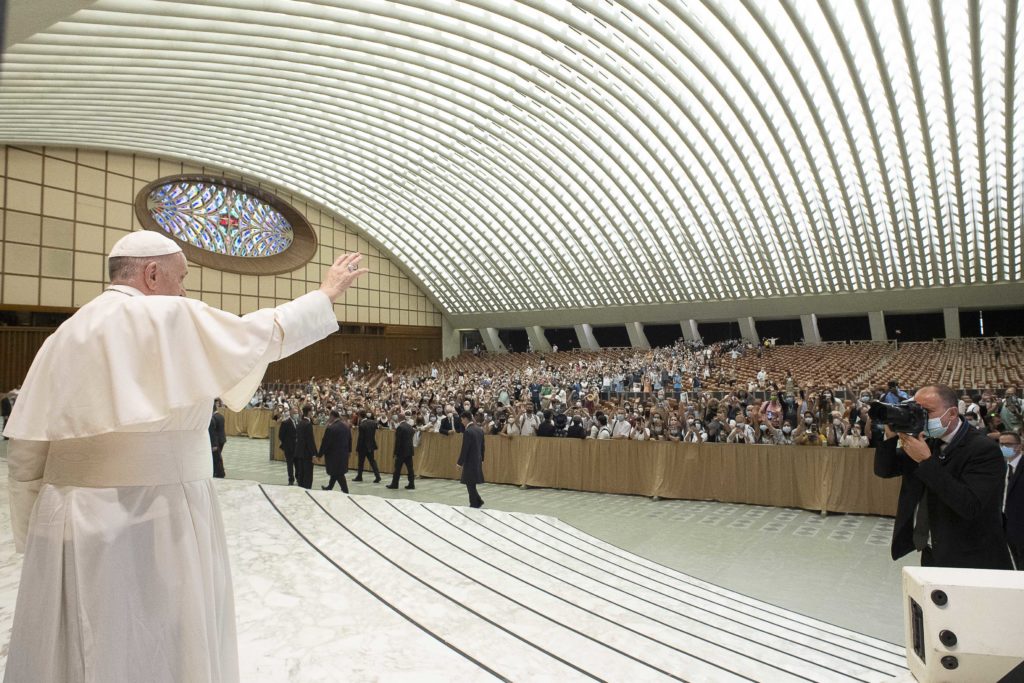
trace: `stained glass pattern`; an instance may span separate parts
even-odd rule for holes
[[[265,202],[243,191],[217,183],[182,180],[159,186],[151,190],[147,199],[147,208],[154,221],[172,237],[209,252],[237,257],[258,258],[280,254],[291,246],[294,236],[292,227],[280,212]]]

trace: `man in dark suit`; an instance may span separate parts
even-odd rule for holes
[[[313,467],[312,458],[316,456],[317,451],[311,418],[312,407],[307,405],[302,408],[303,416],[296,429],[295,464],[295,475],[299,486],[308,489],[312,488],[313,476]]]
[[[948,386],[930,385],[920,388],[913,399],[927,411],[929,417],[925,432],[918,435],[893,433],[886,425],[886,438],[875,452],[874,474],[884,478],[902,476],[891,550],[892,559],[897,559],[916,549],[922,552],[922,566],[1000,569],[1012,568],[1003,530],[1001,509],[1006,476],[1006,464],[996,444],[984,434],[972,428],[958,416],[958,397]]]
[[[1024,462],[1022,458],[1021,436],[1015,432],[1003,432],[999,437],[999,445],[1007,465],[1007,479],[1004,508],[1004,525],[1007,541],[1016,569],[1024,571],[1024,485],[1022,472]]]
[[[332,490],[335,483],[339,483],[341,490],[345,493],[349,493],[345,476],[352,448],[352,434],[346,418],[341,415],[337,410],[332,410],[330,414],[330,421],[327,426],[319,450],[319,455],[324,458],[326,472],[330,478],[328,486],[322,486],[322,490]]]
[[[484,502],[477,491],[477,485],[484,483],[482,468],[484,457],[484,432],[476,420],[468,412],[464,412],[461,417],[464,427],[462,447],[457,465],[462,469],[460,482],[466,485],[469,497],[470,507],[477,508],[482,507]],[[482,414],[478,419],[482,418]]]
[[[413,417],[407,412],[403,421],[396,427],[394,442],[394,464],[392,481],[386,488],[397,489],[403,464],[408,471],[408,483],[405,489],[415,489],[413,463],[415,430],[413,426]]]
[[[289,417],[283,417],[280,422],[278,431],[280,446],[285,456],[287,467],[288,481],[288,485],[293,485],[295,481],[294,464],[294,458],[296,441],[297,427],[299,423],[299,416],[297,408],[291,408]]]
[[[379,470],[374,454],[378,447],[376,440],[377,423],[374,419],[372,413],[366,412],[358,425],[358,431],[356,448],[358,456],[357,469],[357,474],[353,481],[362,481],[362,474],[366,460],[368,459],[375,477],[374,484],[381,481]]]
[[[226,443],[225,422],[224,416],[217,411],[222,402],[216,398],[213,405],[213,412],[209,426],[209,434],[211,442],[211,446],[213,462],[213,476],[216,478],[225,478],[225,472],[222,457],[223,448]]]
[[[440,434],[447,435],[463,432],[463,423],[452,405],[447,406],[445,415],[441,420],[438,431]]]

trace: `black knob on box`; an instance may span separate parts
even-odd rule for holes
[[[942,630],[939,634],[939,639],[942,644],[947,647],[954,647],[957,643],[957,637],[954,632],[947,630]]]
[[[948,670],[952,670],[958,668],[958,659],[954,656],[943,656],[940,661],[943,667]]]
[[[935,605],[942,607],[946,605],[948,601],[948,596],[944,591],[940,590],[933,590],[931,594],[931,598]]]

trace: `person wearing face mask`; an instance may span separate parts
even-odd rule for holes
[[[756,438],[755,443],[762,445],[775,445],[775,439],[772,433],[772,429],[770,424],[766,422],[763,422],[758,425],[758,429],[754,432]]]
[[[726,443],[740,443],[751,444],[755,443],[756,439],[753,429],[746,423],[744,415],[740,415],[734,420],[729,420],[730,431],[726,439]]]
[[[462,432],[462,423],[455,411],[453,405],[447,405],[444,416],[439,423],[438,434],[448,435]]]
[[[1021,473],[1021,466],[1024,461],[1021,457],[1022,447],[1020,434],[1015,432],[1004,432],[999,435],[999,446],[1007,466],[1007,480],[1005,488],[1003,511],[1004,527],[1007,541],[1016,570],[1024,570],[1024,483],[1020,483],[1024,477]]]
[[[284,454],[286,459],[286,463],[288,480],[288,485],[293,485],[295,481],[294,460],[296,441],[297,428],[299,421],[299,412],[296,406],[291,408],[287,417],[283,417],[279,424],[278,433],[280,447]]]
[[[407,489],[415,489],[414,480],[415,482],[413,463],[415,429],[413,425],[414,421],[410,413],[406,413],[401,423],[396,427],[394,439],[394,465],[392,481],[385,487],[391,489],[397,489],[403,465],[407,468],[408,479]]]
[[[612,427],[612,438],[617,440],[628,439],[631,433],[632,427],[626,417],[624,412],[621,409],[616,411]]]
[[[826,437],[828,446],[840,446],[843,439],[847,435],[848,429],[848,425],[842,418],[842,414],[838,411],[833,411],[830,416],[830,423],[827,429]]]
[[[862,435],[860,427],[856,425],[851,427],[849,433],[841,439],[840,446],[848,448],[866,448],[869,444],[868,436]]]
[[[650,430],[652,440],[659,441],[665,440],[665,429],[661,418],[658,414],[652,418]]]
[[[774,431],[775,443],[778,445],[793,445],[793,439],[792,435],[793,431],[792,426],[788,420],[785,420],[780,429]]]
[[[881,478],[902,477],[890,554],[895,561],[915,550],[921,551],[921,566],[933,566],[990,569],[1011,569],[1012,564],[1003,529],[1002,508],[1007,472],[1006,462],[997,445],[985,435],[967,425],[958,414],[956,394],[946,385],[927,385],[915,394],[914,401],[928,413],[926,429],[919,434],[896,434],[886,425],[885,439],[875,452],[874,472]]]
[[[357,474],[353,481],[362,481],[362,474],[365,463],[368,459],[375,477],[374,483],[379,483],[381,479],[378,466],[375,459],[375,452],[378,447],[376,440],[376,433],[378,424],[374,417],[372,412],[368,411],[358,425],[356,450],[358,455],[357,462]]]
[[[521,436],[535,436],[538,428],[541,424],[541,420],[539,416],[536,412],[535,404],[531,402],[527,404],[524,414],[519,418],[519,428]]]
[[[804,414],[802,422],[793,433],[793,444],[801,446],[820,446],[825,444],[825,437],[823,437],[815,421],[813,413],[807,410]]]
[[[695,420],[687,426],[687,430],[682,440],[687,443],[702,443],[708,440],[707,434],[703,430],[702,425],[699,421]]]

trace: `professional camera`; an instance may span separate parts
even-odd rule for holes
[[[875,401],[871,402],[868,413],[871,420],[888,426],[893,432],[917,435],[925,430],[928,418],[928,413],[923,407],[913,401],[909,400],[896,405]]]

